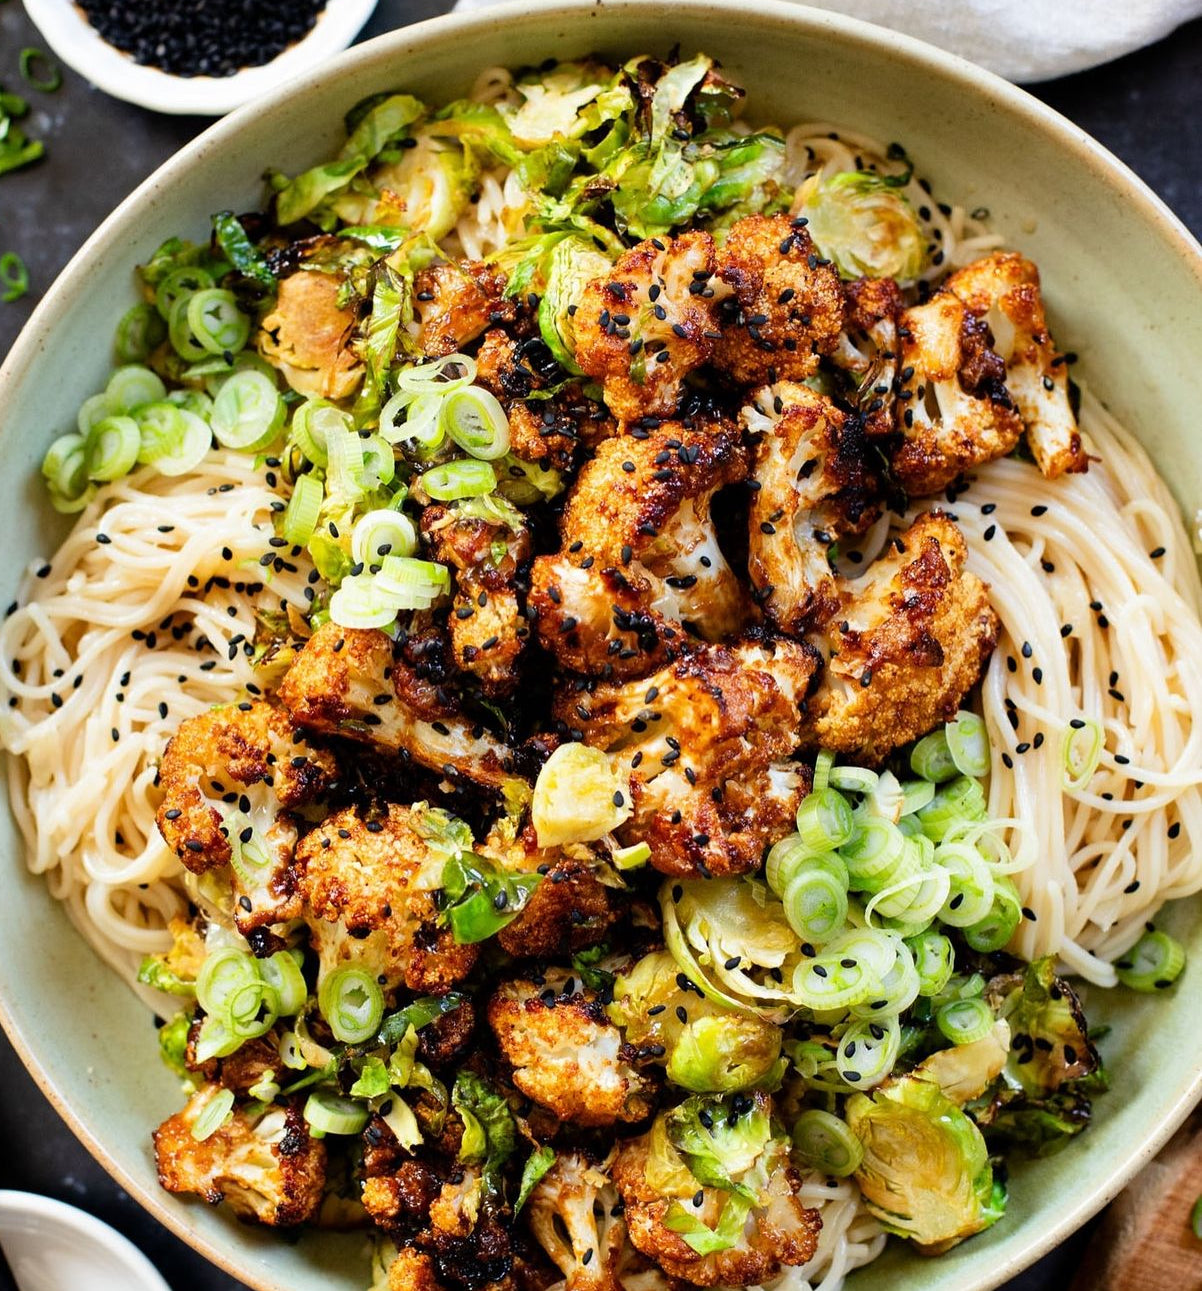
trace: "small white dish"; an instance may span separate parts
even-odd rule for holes
[[[24,0],[26,11],[56,56],[78,73],[110,95],[161,113],[219,116],[261,96],[285,82],[319,66],[350,45],[376,6],[377,0],[329,0],[308,34],[264,65],[248,68],[226,77],[182,77],[136,63],[132,57],[103,40],[72,0]]]
[[[127,1239],[102,1221],[65,1203],[21,1191],[0,1191],[0,1242],[21,1291],[64,1291],[65,1287],[85,1291],[171,1291],[147,1258]]]

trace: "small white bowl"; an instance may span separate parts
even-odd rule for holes
[[[374,9],[378,0],[329,0],[308,34],[264,65],[248,68],[226,77],[186,77],[169,74],[157,68],[138,64],[132,57],[105,41],[71,0],[24,0],[26,11],[54,53],[71,68],[110,95],[161,113],[219,116],[261,96],[285,82],[328,61],[334,55],[349,46]]]
[[[89,1291],[171,1291],[147,1258],[126,1238],[95,1217],[62,1202],[20,1191],[0,1191],[0,1241],[21,1291],[61,1291],[65,1288],[85,1288]]]

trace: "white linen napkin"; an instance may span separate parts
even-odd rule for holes
[[[953,0],[939,5],[927,0],[807,0],[816,7],[847,14],[917,37],[968,59],[1013,81],[1030,83],[1073,73],[1111,60],[1166,36],[1182,23],[1202,13],[1202,0]],[[498,0],[457,0],[458,11],[482,9]]]

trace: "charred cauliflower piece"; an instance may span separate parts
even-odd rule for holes
[[[985,585],[965,568],[966,548],[962,534],[950,520],[935,512],[920,516],[871,567],[862,580],[844,585],[844,602],[825,630],[819,645],[827,660],[820,686],[807,703],[804,725],[805,744],[854,755],[865,762],[879,762],[894,748],[913,740],[954,715],[964,696],[977,681],[997,640],[998,620],[990,606]]]
[[[579,381],[563,384],[564,373],[539,335],[520,339],[499,328],[488,331],[477,355],[478,383],[489,389],[504,405],[509,419],[511,451],[519,458],[563,471],[573,467],[581,445],[591,445],[615,433],[615,424],[604,405],[586,396]],[[561,387],[552,394],[547,391],[549,386]]]
[[[622,843],[648,842],[652,866],[667,874],[697,876],[741,873],[758,867],[765,847],[785,833],[808,786],[805,768],[788,760],[799,745],[799,710],[817,665],[817,653],[802,643],[781,640],[701,647],[641,681],[595,683],[557,697],[556,714],[578,739],[608,752],[632,779],[633,814],[616,832]]]
[[[245,935],[256,928],[297,917],[298,903],[289,872],[297,837],[297,824],[290,811],[322,795],[336,779],[337,765],[329,753],[308,746],[288,713],[260,700],[218,708],[184,721],[164,752],[158,776],[163,797],[155,816],[162,836],[188,870],[198,875],[231,864],[235,848],[246,849],[230,871],[235,897],[233,912],[238,927]]]
[[[477,677],[484,693],[493,698],[511,693],[518,681],[518,665],[530,631],[514,584],[519,566],[530,558],[531,538],[520,512],[495,500],[471,499],[450,507],[432,505],[423,509],[421,527],[435,560],[456,570],[454,605],[448,622],[455,661],[461,670]]]
[[[627,1229],[620,1215],[617,1192],[606,1173],[606,1163],[596,1164],[580,1150],[558,1152],[555,1162],[530,1195],[528,1209],[530,1227],[537,1241],[563,1276],[563,1291],[620,1291],[619,1266],[623,1260]]]
[[[955,294],[975,316],[986,321],[994,338],[994,346],[1006,364],[1006,384],[1025,425],[1029,446],[1043,474],[1051,479],[1068,472],[1083,472],[1089,467],[1069,398],[1067,367],[1048,330],[1036,265],[1015,253],[996,252],[957,271],[947,281],[944,289]]]
[[[503,984],[489,1001],[488,1019],[504,1059],[513,1067],[512,1084],[536,1103],[551,1110],[561,1120],[584,1128],[644,1120],[654,1109],[655,1085],[631,1066],[624,1056],[622,1032],[608,1020],[599,999],[564,970],[554,969],[536,978],[517,978]]]
[[[696,1286],[761,1286],[780,1274],[783,1266],[804,1266],[814,1255],[822,1222],[817,1211],[805,1207],[798,1198],[802,1178],[790,1163],[788,1139],[770,1136],[768,1098],[760,1092],[744,1099],[750,1106],[736,1116],[719,1100],[704,1100],[709,1125],[699,1136],[728,1150],[715,1153],[721,1167],[752,1196],[746,1199],[721,1187],[703,1185],[688,1167],[688,1156],[673,1145],[669,1124],[683,1109],[662,1113],[648,1133],[621,1145],[611,1175],[624,1204],[630,1239],[636,1249],[656,1263],[668,1277]],[[704,1256],[693,1250],[677,1229],[693,1220],[712,1230],[718,1226],[726,1206],[746,1207],[744,1227],[735,1244]],[[699,1102],[690,1098],[683,1107]]]
[[[839,410],[831,401],[807,387],[789,382],[762,388],[742,415],[749,430],[762,432],[754,455],[753,474],[761,487],[753,494],[749,514],[749,572],[763,610],[785,631],[800,635],[808,624],[820,622],[839,606],[838,588],[828,555],[831,544],[850,534],[861,534],[879,515],[879,481],[869,464],[862,420]]]
[[[464,261],[456,263],[445,262],[419,270],[414,279],[414,309],[418,325],[417,343],[423,352],[431,357],[441,357],[458,351],[496,324],[512,320],[516,311],[513,303],[504,299],[505,275],[479,262]]]
[[[893,473],[910,496],[924,496],[940,492],[963,473],[1011,452],[1023,428],[1005,385],[1005,363],[989,346],[988,328],[951,291],[939,291],[929,302],[905,310],[899,326],[900,358],[897,427],[903,438],[892,459]]]
[[[213,1205],[224,1199],[239,1217],[276,1227],[290,1227],[310,1220],[320,1206],[326,1173],[325,1143],[312,1138],[297,1100],[254,1116],[247,1108],[235,1108],[229,1118],[214,1132],[199,1142],[191,1133],[197,1119],[222,1089],[217,1085],[203,1085],[182,1111],[167,1119],[153,1134],[159,1181],[168,1192],[197,1194]]]
[[[442,884],[442,860],[430,847],[431,827],[439,825],[442,814],[421,804],[409,808],[390,803],[386,816],[367,819],[350,807],[333,815],[306,836],[296,851],[297,882],[320,963],[321,978],[348,961],[370,968],[388,992],[401,985],[417,993],[444,993],[469,973],[475,962],[477,947],[457,945],[449,929],[439,928],[435,894]]]
[[[834,350],[839,340],[843,308],[838,272],[819,257],[804,224],[793,223],[787,216],[752,215],[735,222],[717,255],[716,276],[734,292],[722,301],[718,311],[721,336],[714,349],[713,365],[743,386],[781,380],[803,380],[816,370],[821,356]]]
[[[855,401],[863,417],[865,432],[873,438],[893,433],[895,421],[895,402],[899,347],[898,322],[903,309],[902,295],[897,283],[891,279],[860,278],[843,284],[844,306],[843,329],[830,360],[851,377],[856,384]]]
[[[379,630],[344,629],[328,622],[316,631],[286,673],[277,695],[302,727],[365,742],[442,773],[452,780],[465,780],[490,788],[499,788],[512,778],[510,749],[462,715],[439,686],[423,678],[401,659],[394,659],[393,643]]]
[[[577,363],[586,374],[603,383],[605,402],[613,414],[623,421],[648,416],[670,416],[677,407],[682,379],[710,359],[717,336],[709,280],[715,268],[714,243],[709,233],[692,231],[673,239],[652,238],[620,255],[610,272],[587,285],[573,320]]]
[[[585,844],[545,850],[539,849],[534,828],[529,824],[519,833],[507,817],[498,821],[477,850],[507,869],[525,873],[543,872],[544,881],[534,890],[520,914],[497,935],[501,948],[514,958],[552,959],[565,957],[601,942],[610,926],[621,916],[621,905],[617,891],[601,883],[596,874],[598,859]]]
[[[580,473],[560,523],[563,548],[557,557],[539,557],[534,566],[530,601],[537,611],[540,639],[565,667],[582,672],[608,670],[624,676],[643,671],[675,656],[688,639],[675,625],[685,623],[706,639],[717,640],[739,630],[747,614],[746,596],[718,545],[709,509],[717,489],[746,477],[747,463],[736,429],[719,422],[706,425],[669,422],[642,437],[627,436],[606,440]]]
[[[353,396],[362,378],[363,367],[351,344],[357,320],[353,311],[338,302],[344,280],[342,275],[303,269],[280,279],[275,308],[264,318],[256,342],[260,355],[283,374],[290,387],[303,395],[339,400]]]

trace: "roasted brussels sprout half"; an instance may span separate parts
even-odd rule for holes
[[[801,191],[800,213],[808,219],[810,234],[822,254],[833,262],[843,277],[893,278],[903,283],[917,279],[926,264],[926,240],[917,217],[895,177],[884,177],[871,172],[841,172],[826,180],[811,179]]]

